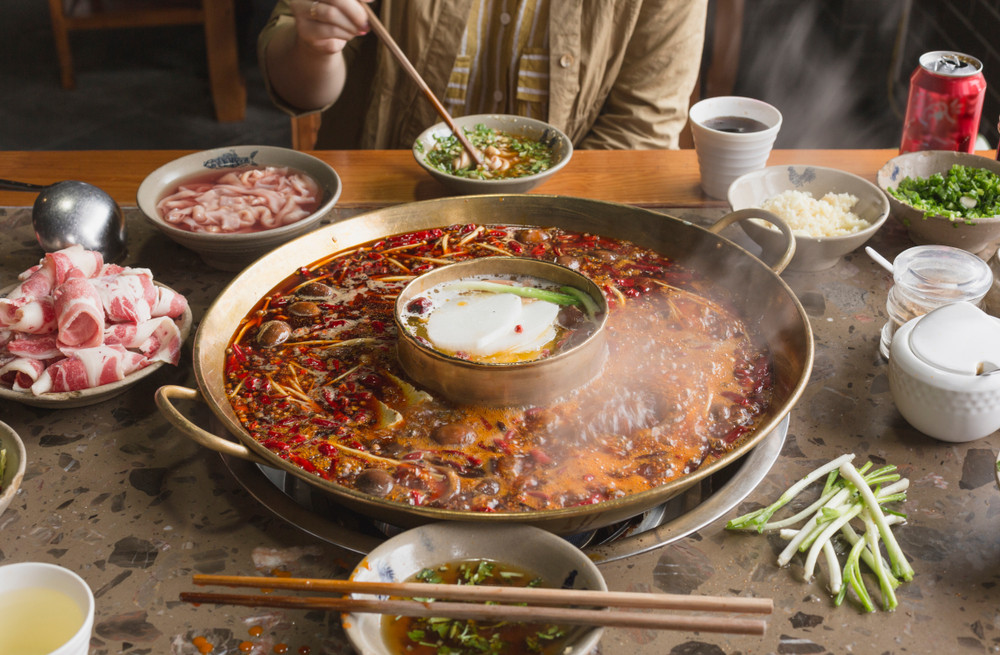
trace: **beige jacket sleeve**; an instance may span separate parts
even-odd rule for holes
[[[592,7],[583,12],[582,3],[561,4],[554,0],[551,36],[551,72],[550,121],[562,127],[580,149],[640,149],[677,148],[680,134],[685,125],[690,96],[698,77],[704,43],[707,0],[645,0],[641,2],[616,2],[612,15],[602,15]]]

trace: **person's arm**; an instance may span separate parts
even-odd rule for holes
[[[707,0],[646,0],[636,22],[617,76],[595,122],[578,147],[600,149],[638,149],[677,148],[679,135],[686,123],[690,96],[698,77],[704,43]]]
[[[261,61],[273,93],[290,106],[305,111],[321,109],[335,102],[342,92],[347,73],[343,50],[350,40],[368,32],[369,28],[365,11],[358,0],[284,0],[276,9],[271,23],[262,34]]]

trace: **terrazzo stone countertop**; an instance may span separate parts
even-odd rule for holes
[[[600,566],[612,589],[773,598],[774,608],[764,637],[607,629],[598,649],[603,655],[754,653],[979,653],[1000,651],[1000,496],[994,477],[998,433],[969,444],[947,444],[930,439],[908,426],[894,407],[877,347],[890,276],[859,250],[828,272],[783,274],[807,310],[815,334],[816,358],[809,386],[793,410],[783,452],[766,478],[734,511],[680,541]],[[194,573],[267,574],[280,570],[306,577],[344,577],[361,556],[314,538],[265,510],[231,477],[220,456],[197,445],[171,427],[154,406],[154,390],[165,383],[196,387],[190,363],[190,339],[178,367],[164,367],[119,397],[78,409],[42,409],[0,400],[0,418],[21,434],[28,452],[27,475],[11,506],[0,517],[0,564],[34,560],[57,563],[78,572],[93,588],[97,605],[91,653],[199,653],[352,653],[334,613],[188,605],[177,600]],[[802,581],[799,561],[781,569],[774,562],[784,543],[776,536],[725,532],[725,520],[770,501],[807,472],[845,452],[856,453],[856,462],[895,463],[912,482],[904,508],[909,520],[895,531],[917,574],[898,588],[899,610],[866,614],[848,604],[835,608],[825,590],[825,572],[812,582]],[[126,210],[130,229],[128,265],[152,268],[155,278],[188,296],[196,323],[233,275],[207,269],[196,255],[151,231],[134,210]],[[32,234],[29,209],[0,209],[0,288],[42,256]],[[890,259],[912,244],[892,219],[871,244]],[[703,215],[674,213],[692,221],[720,215],[707,210]]]

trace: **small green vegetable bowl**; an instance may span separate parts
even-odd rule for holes
[[[0,422],[0,515],[10,505],[25,475],[27,458],[25,448],[17,433],[7,424]]]
[[[961,248],[987,259],[995,250],[1000,239],[1000,216],[980,218],[949,217],[919,209],[897,198],[892,192],[905,178],[926,179],[936,174],[946,175],[953,165],[983,169],[1000,176],[1000,162],[975,154],[951,151],[919,151],[900,155],[888,161],[877,173],[877,184],[886,194],[889,200],[891,214],[906,227],[911,240],[918,245],[938,244]]]
[[[389,539],[374,549],[357,565],[351,576],[352,580],[374,582],[405,582],[426,569],[433,569],[458,562],[487,560],[535,574],[542,579],[542,586],[607,591],[607,585],[597,566],[580,550],[561,537],[536,527],[513,523],[500,524],[489,526],[478,523],[444,522],[423,525],[403,532]],[[392,649],[383,626],[383,615],[369,613],[349,613],[341,616],[345,632],[360,655],[391,655],[399,651]],[[567,626],[568,639],[560,655],[585,655],[592,652],[603,634],[603,628],[592,626]],[[353,594],[357,599],[372,599],[376,597],[363,594]],[[428,633],[426,641],[433,642],[438,637]],[[397,620],[394,616],[388,615],[387,620]]]
[[[573,154],[573,144],[562,131],[543,121],[514,115],[494,114],[480,114],[453,118],[456,128],[462,130],[474,147],[479,147],[483,133],[490,131],[524,138],[530,142],[541,143],[551,149],[552,155],[548,167],[535,173],[516,177],[493,177],[486,179],[455,174],[432,163],[435,146],[451,145],[458,152],[464,151],[449,127],[443,122],[434,125],[419,135],[413,146],[413,154],[418,164],[453,193],[457,195],[490,194],[509,194],[524,193],[540,185],[568,164]]]

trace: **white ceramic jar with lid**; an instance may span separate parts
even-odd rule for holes
[[[1000,428],[1000,349],[1000,321],[970,303],[960,302],[947,305],[905,323],[893,336],[889,361],[889,386],[896,406],[908,423],[925,434],[943,441],[964,442],[985,437]]]
[[[937,245],[926,245],[909,248],[896,257],[892,265],[894,285],[889,291],[886,306],[889,319],[881,331],[880,350],[883,357],[889,358],[891,353],[890,346],[895,332],[908,321],[945,305],[956,302],[967,302],[978,306],[993,285],[993,274],[987,263],[975,255],[959,248]]]

